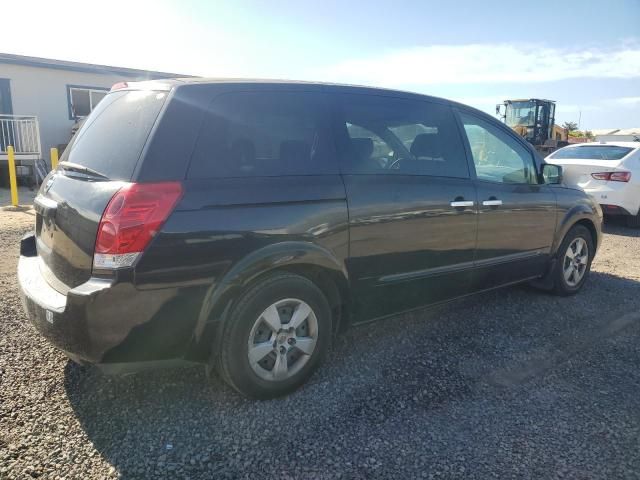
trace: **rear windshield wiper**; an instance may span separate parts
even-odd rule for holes
[[[59,166],[66,171],[71,171],[81,173],[93,177],[101,179],[108,180],[109,178],[103,174],[97,171],[85,166],[67,161],[59,162]]]

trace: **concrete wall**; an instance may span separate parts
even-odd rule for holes
[[[49,149],[60,144],[65,144],[69,141],[71,128],[74,122],[69,116],[67,85],[76,85],[107,88],[120,81],[132,81],[136,78],[116,76],[110,73],[88,73],[37,67],[7,64],[0,64],[0,78],[10,79],[10,86],[13,111],[14,115],[36,115],[39,121],[41,141],[41,147],[44,159],[49,163]]]

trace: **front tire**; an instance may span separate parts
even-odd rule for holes
[[[558,258],[555,265],[553,274],[554,280],[554,284],[553,293],[563,296],[567,296],[575,294],[582,288],[590,272],[591,263],[595,254],[595,249],[593,239],[589,230],[585,227],[581,225],[576,225],[569,230],[564,239],[558,251]]]
[[[238,392],[251,398],[264,399],[285,395],[293,391],[306,382],[325,357],[331,343],[332,329],[331,309],[321,290],[307,278],[289,273],[278,273],[266,277],[248,289],[238,298],[225,322],[218,355],[211,360],[216,363],[221,377]]]

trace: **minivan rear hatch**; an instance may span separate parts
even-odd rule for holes
[[[34,203],[36,211],[36,244],[42,274],[53,288],[63,293],[85,282],[91,276],[92,264],[97,232],[101,217],[111,198],[125,183],[131,180],[146,143],[168,95],[168,91],[142,90],[122,90],[109,93],[96,107],[76,134],[62,156],[59,167],[45,178]]]

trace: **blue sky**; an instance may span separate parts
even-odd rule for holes
[[[23,22],[4,22],[1,48],[4,52],[199,75],[298,79],[356,83],[411,90],[458,100],[490,112],[504,98],[541,97],[558,101],[557,122],[580,120],[583,129],[640,127],[640,0],[624,0],[568,2],[550,1],[524,2],[502,1],[400,1],[390,2],[325,0],[321,2],[236,0],[232,2],[156,0],[132,1],[120,4],[74,0],[56,2],[24,0],[3,6],[4,18],[30,18],[26,36]],[[44,33],[57,26],[54,34]]]

